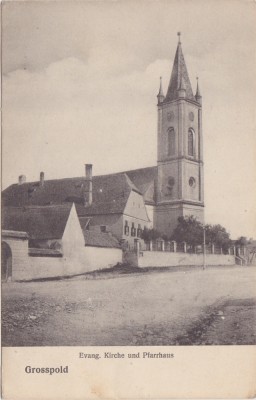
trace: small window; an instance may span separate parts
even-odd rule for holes
[[[125,220],[124,232],[126,236],[129,236],[129,229],[128,222],[129,221]]]
[[[136,235],[136,229],[134,225],[134,223],[132,223],[131,234],[132,237],[135,237]]]
[[[167,190],[166,196],[167,195],[172,195],[174,186],[175,185],[175,181],[174,177],[170,176],[171,177],[168,177]]]
[[[100,231],[104,233],[106,232],[106,226],[105,225],[101,225],[100,227]]]
[[[194,133],[193,129],[189,129],[188,136],[188,155],[193,157],[194,155]]]
[[[170,156],[175,155],[175,133],[174,128],[169,128],[168,133],[168,155]]]
[[[193,188],[196,186],[196,181],[194,177],[190,177],[189,180],[189,186]]]

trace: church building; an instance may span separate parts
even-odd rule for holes
[[[194,215],[199,221],[204,222],[203,165],[202,115],[202,98],[199,89],[198,81],[195,97],[193,93],[184,58],[180,40],[179,40],[174,61],[171,77],[166,96],[163,93],[161,79],[160,80],[160,89],[158,95],[158,140],[157,181],[155,215],[155,227],[161,231],[166,233],[172,231],[177,223],[177,218],[181,216]]]
[[[197,81],[196,93],[194,96],[186,66],[179,35],[178,43],[169,84],[166,95],[164,95],[161,78],[159,91],[157,98],[158,127],[157,132],[157,165],[145,168],[100,176],[93,176],[91,164],[86,164],[85,176],[81,177],[47,180],[42,172],[38,181],[34,182],[26,182],[25,176],[21,175],[17,184],[13,184],[3,191],[3,204],[6,209],[5,215],[13,212],[12,208],[24,209],[37,206],[44,207],[55,205],[75,204],[77,214],[83,230],[109,232],[119,240],[123,240],[132,245],[135,238],[140,238],[142,230],[146,227],[155,229],[164,234],[170,236],[177,224],[178,217],[183,216],[194,215],[199,221],[204,222],[203,150],[202,125],[202,99]],[[4,230],[9,228],[4,222]]]

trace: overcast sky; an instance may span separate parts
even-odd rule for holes
[[[61,2],[13,2],[3,4],[3,124],[3,187],[16,182],[19,174],[26,175],[28,181],[39,179],[39,171],[44,171],[47,179],[80,176],[84,174],[84,163],[93,162],[93,174],[101,174],[156,165],[156,139],[157,118],[156,97],[159,86],[159,76],[163,76],[163,83],[165,94],[168,85],[177,44],[177,31],[183,32],[181,38],[184,55],[193,89],[199,76],[201,93],[203,97],[203,126],[204,138],[206,222],[223,224],[235,239],[239,235],[256,236],[256,134],[255,101],[256,41],[255,30],[256,4],[251,1],[186,1]]]

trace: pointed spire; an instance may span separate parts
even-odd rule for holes
[[[179,90],[185,90],[186,91],[185,81],[184,80],[183,76],[181,76],[179,88]]]
[[[197,76],[196,80],[197,78],[197,86],[196,93],[195,97],[197,101],[201,104],[202,97],[200,92],[199,85],[199,79]]]
[[[201,95],[199,87],[199,79],[197,76],[196,80],[197,78],[197,84],[196,97],[201,97]]]
[[[179,99],[179,94],[178,92],[181,86],[184,91],[184,88],[186,92],[184,97],[191,100],[195,100],[192,89],[187,70],[182,50],[180,38],[181,34],[182,33],[178,32],[178,43],[174,61],[173,66],[172,72],[168,89],[167,94],[164,101],[169,101]]]
[[[180,84],[178,90],[178,97],[181,98],[185,98],[186,96],[186,88],[183,76],[181,76]]]
[[[157,96],[158,100],[158,104],[162,103],[164,99],[164,96],[162,86],[162,77],[160,77],[160,83],[159,92]]]
[[[162,77],[160,77],[160,84],[159,91],[158,95],[161,96],[165,96],[163,95],[162,84]]]

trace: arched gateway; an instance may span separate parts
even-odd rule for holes
[[[2,281],[6,281],[11,280],[12,274],[12,252],[10,247],[5,241],[1,242],[1,279]]]

